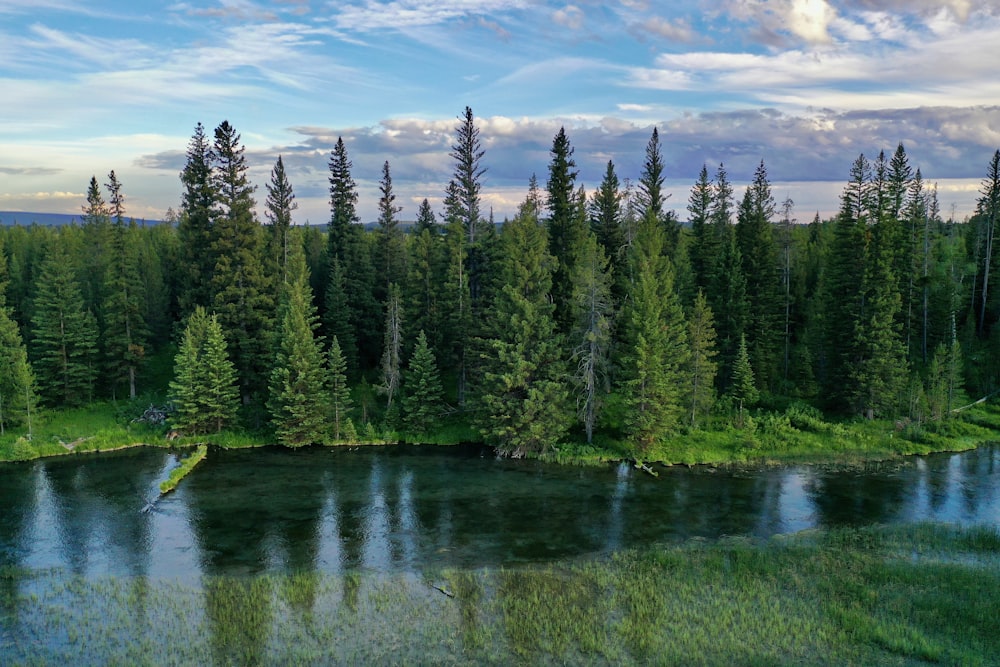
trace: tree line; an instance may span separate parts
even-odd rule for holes
[[[498,225],[482,208],[487,155],[471,108],[459,116],[449,157],[454,168],[438,213],[425,198],[408,230],[401,222],[388,160],[382,167],[377,225],[370,233],[358,222],[358,193],[346,144],[339,138],[329,156],[330,219],[326,228],[294,225],[295,195],[279,156],[267,184],[261,223],[240,134],[225,120],[210,134],[198,123],[187,147],[179,209],[163,224],[146,226],[128,218],[123,185],[112,170],[103,184],[91,178],[80,224],[58,228],[7,226],[0,235],[0,428],[25,423],[36,401],[51,407],[81,405],[101,398],[134,398],[171,364],[169,390],[175,428],[194,435],[235,425],[272,429],[277,441],[291,445],[357,439],[359,427],[420,440],[449,419],[467,423],[509,456],[543,452],[558,442],[606,437],[629,442],[639,456],[665,437],[691,428],[745,428],[752,409],[801,401],[840,415],[920,421],[948,418],[960,395],[992,393],[997,384],[1000,356],[993,329],[1000,313],[993,244],[1000,206],[1000,150],[990,159],[975,214],[963,221],[943,220],[935,190],[910,163],[903,146],[853,161],[836,216],[799,225],[792,200],[775,201],[763,160],[740,198],[723,164],[703,167],[691,187],[685,221],[666,208],[664,148],[654,127],[637,180],[622,179],[611,160],[592,194],[579,185],[574,150],[564,128],[553,139],[544,187],[533,174],[516,215]]]

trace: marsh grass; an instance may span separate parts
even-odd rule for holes
[[[173,469],[170,473],[168,478],[159,484],[159,489],[161,494],[165,494],[175,489],[182,479],[193,470],[195,466],[207,456],[207,445],[200,445],[182,461],[180,465]]]
[[[250,577],[206,576],[197,584],[135,578],[85,579],[59,571],[32,572],[19,568],[0,568],[0,664],[142,665],[236,664],[615,664],[754,665],[851,664],[907,665],[925,663],[990,665],[1000,653],[999,616],[1000,565],[997,529],[926,525],[811,531],[758,543],[747,539],[702,540],[618,553],[609,557],[528,567],[384,575],[354,571],[339,575],[308,572]]]

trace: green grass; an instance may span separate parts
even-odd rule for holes
[[[195,451],[189,454],[178,467],[172,470],[167,480],[165,480],[159,485],[160,493],[165,494],[175,489],[180,482],[187,474],[191,472],[198,463],[206,457],[207,453],[207,445],[202,444],[197,447]]]
[[[1000,596],[989,594],[1000,589],[1000,536],[996,529],[927,525],[812,531],[756,543],[745,539],[703,540],[618,553],[610,557],[530,567],[430,571],[419,574],[381,575],[364,571],[331,576],[315,572],[249,577],[204,576],[193,583],[127,578],[86,580],[61,572],[0,569],[0,662],[96,664],[204,664],[208,655],[215,664],[456,664],[913,665],[918,664],[991,665],[1000,653]]]
[[[701,430],[682,429],[642,454],[611,431],[596,433],[593,445],[584,444],[581,433],[537,456],[544,460],[563,464],[601,465],[609,461],[635,458],[666,464],[781,463],[802,462],[856,462],[943,451],[962,451],[997,440],[1000,429],[1000,406],[993,404],[977,405],[953,419],[916,425],[884,420],[829,420],[809,406],[794,404],[781,411],[761,411],[753,413],[743,428],[735,428],[728,417],[716,416]],[[99,402],[83,408],[43,411],[34,419],[33,438],[26,441],[23,431],[0,436],[0,461],[30,460],[36,457],[116,449],[141,444],[165,445],[166,427],[151,427],[130,422],[149,404],[143,401]],[[446,421],[432,436],[392,432],[369,425],[358,429],[360,444],[389,444],[397,442],[449,445],[480,440],[478,432],[457,416]],[[265,430],[255,431],[232,429],[216,434],[186,437],[171,444],[193,445],[205,443],[227,448],[259,447],[274,444],[274,436]]]

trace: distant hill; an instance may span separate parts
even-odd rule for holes
[[[81,216],[73,214],[43,213],[32,212],[0,211],[0,226],[12,226],[17,225],[28,226],[35,224],[46,226],[60,226],[70,224],[74,222],[78,224],[82,222]],[[136,220],[141,224],[152,225],[159,224],[159,220]]]
[[[0,225],[8,226],[12,226],[16,224],[26,226],[36,223],[45,226],[58,226],[70,224],[74,221],[80,222],[80,216],[69,214],[43,213],[7,211],[0,211]]]

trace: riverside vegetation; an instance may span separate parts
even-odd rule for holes
[[[1000,150],[989,161],[975,215],[963,221],[941,219],[935,190],[911,164],[904,148],[853,162],[836,217],[796,225],[793,201],[776,202],[762,161],[739,198],[724,165],[700,170],[689,195],[686,224],[664,206],[667,160],[655,127],[634,187],[608,163],[599,187],[589,195],[579,184],[573,148],[564,128],[553,139],[544,189],[533,175],[517,214],[499,224],[483,213],[485,150],[471,108],[458,118],[441,221],[425,198],[408,228],[401,221],[388,160],[382,165],[375,231],[358,224],[358,193],[344,140],[332,145],[329,160],[330,221],[326,228],[294,225],[295,194],[279,155],[267,184],[261,225],[240,134],[225,120],[210,134],[198,123],[185,156],[179,212],[152,226],[127,219],[124,185],[113,170],[103,185],[91,178],[79,226],[0,228],[0,459],[11,460],[161,441],[167,427],[181,434],[178,444],[209,443],[228,445],[486,441],[502,455],[568,461],[619,459],[690,463],[753,459],[875,457],[968,447],[993,437],[994,407],[957,411],[974,398],[992,396],[1000,377],[1000,347],[994,339],[1000,304],[993,239],[1000,208]],[[157,430],[130,423],[138,405],[171,405],[168,422]]]
[[[513,568],[427,571],[419,574],[380,575],[355,571],[335,577],[310,571],[257,577],[209,576],[199,585],[126,577],[94,579],[11,567],[0,570],[0,655],[18,662],[93,664],[193,664],[211,658],[216,665],[330,662],[340,664],[426,663],[445,664],[863,664],[902,665],[930,663],[989,666],[1000,652],[995,623],[1000,611],[1000,598],[982,593],[1000,587],[1000,536],[995,529],[918,525],[810,531],[757,543],[738,538],[692,542],[617,553],[605,559]]]

